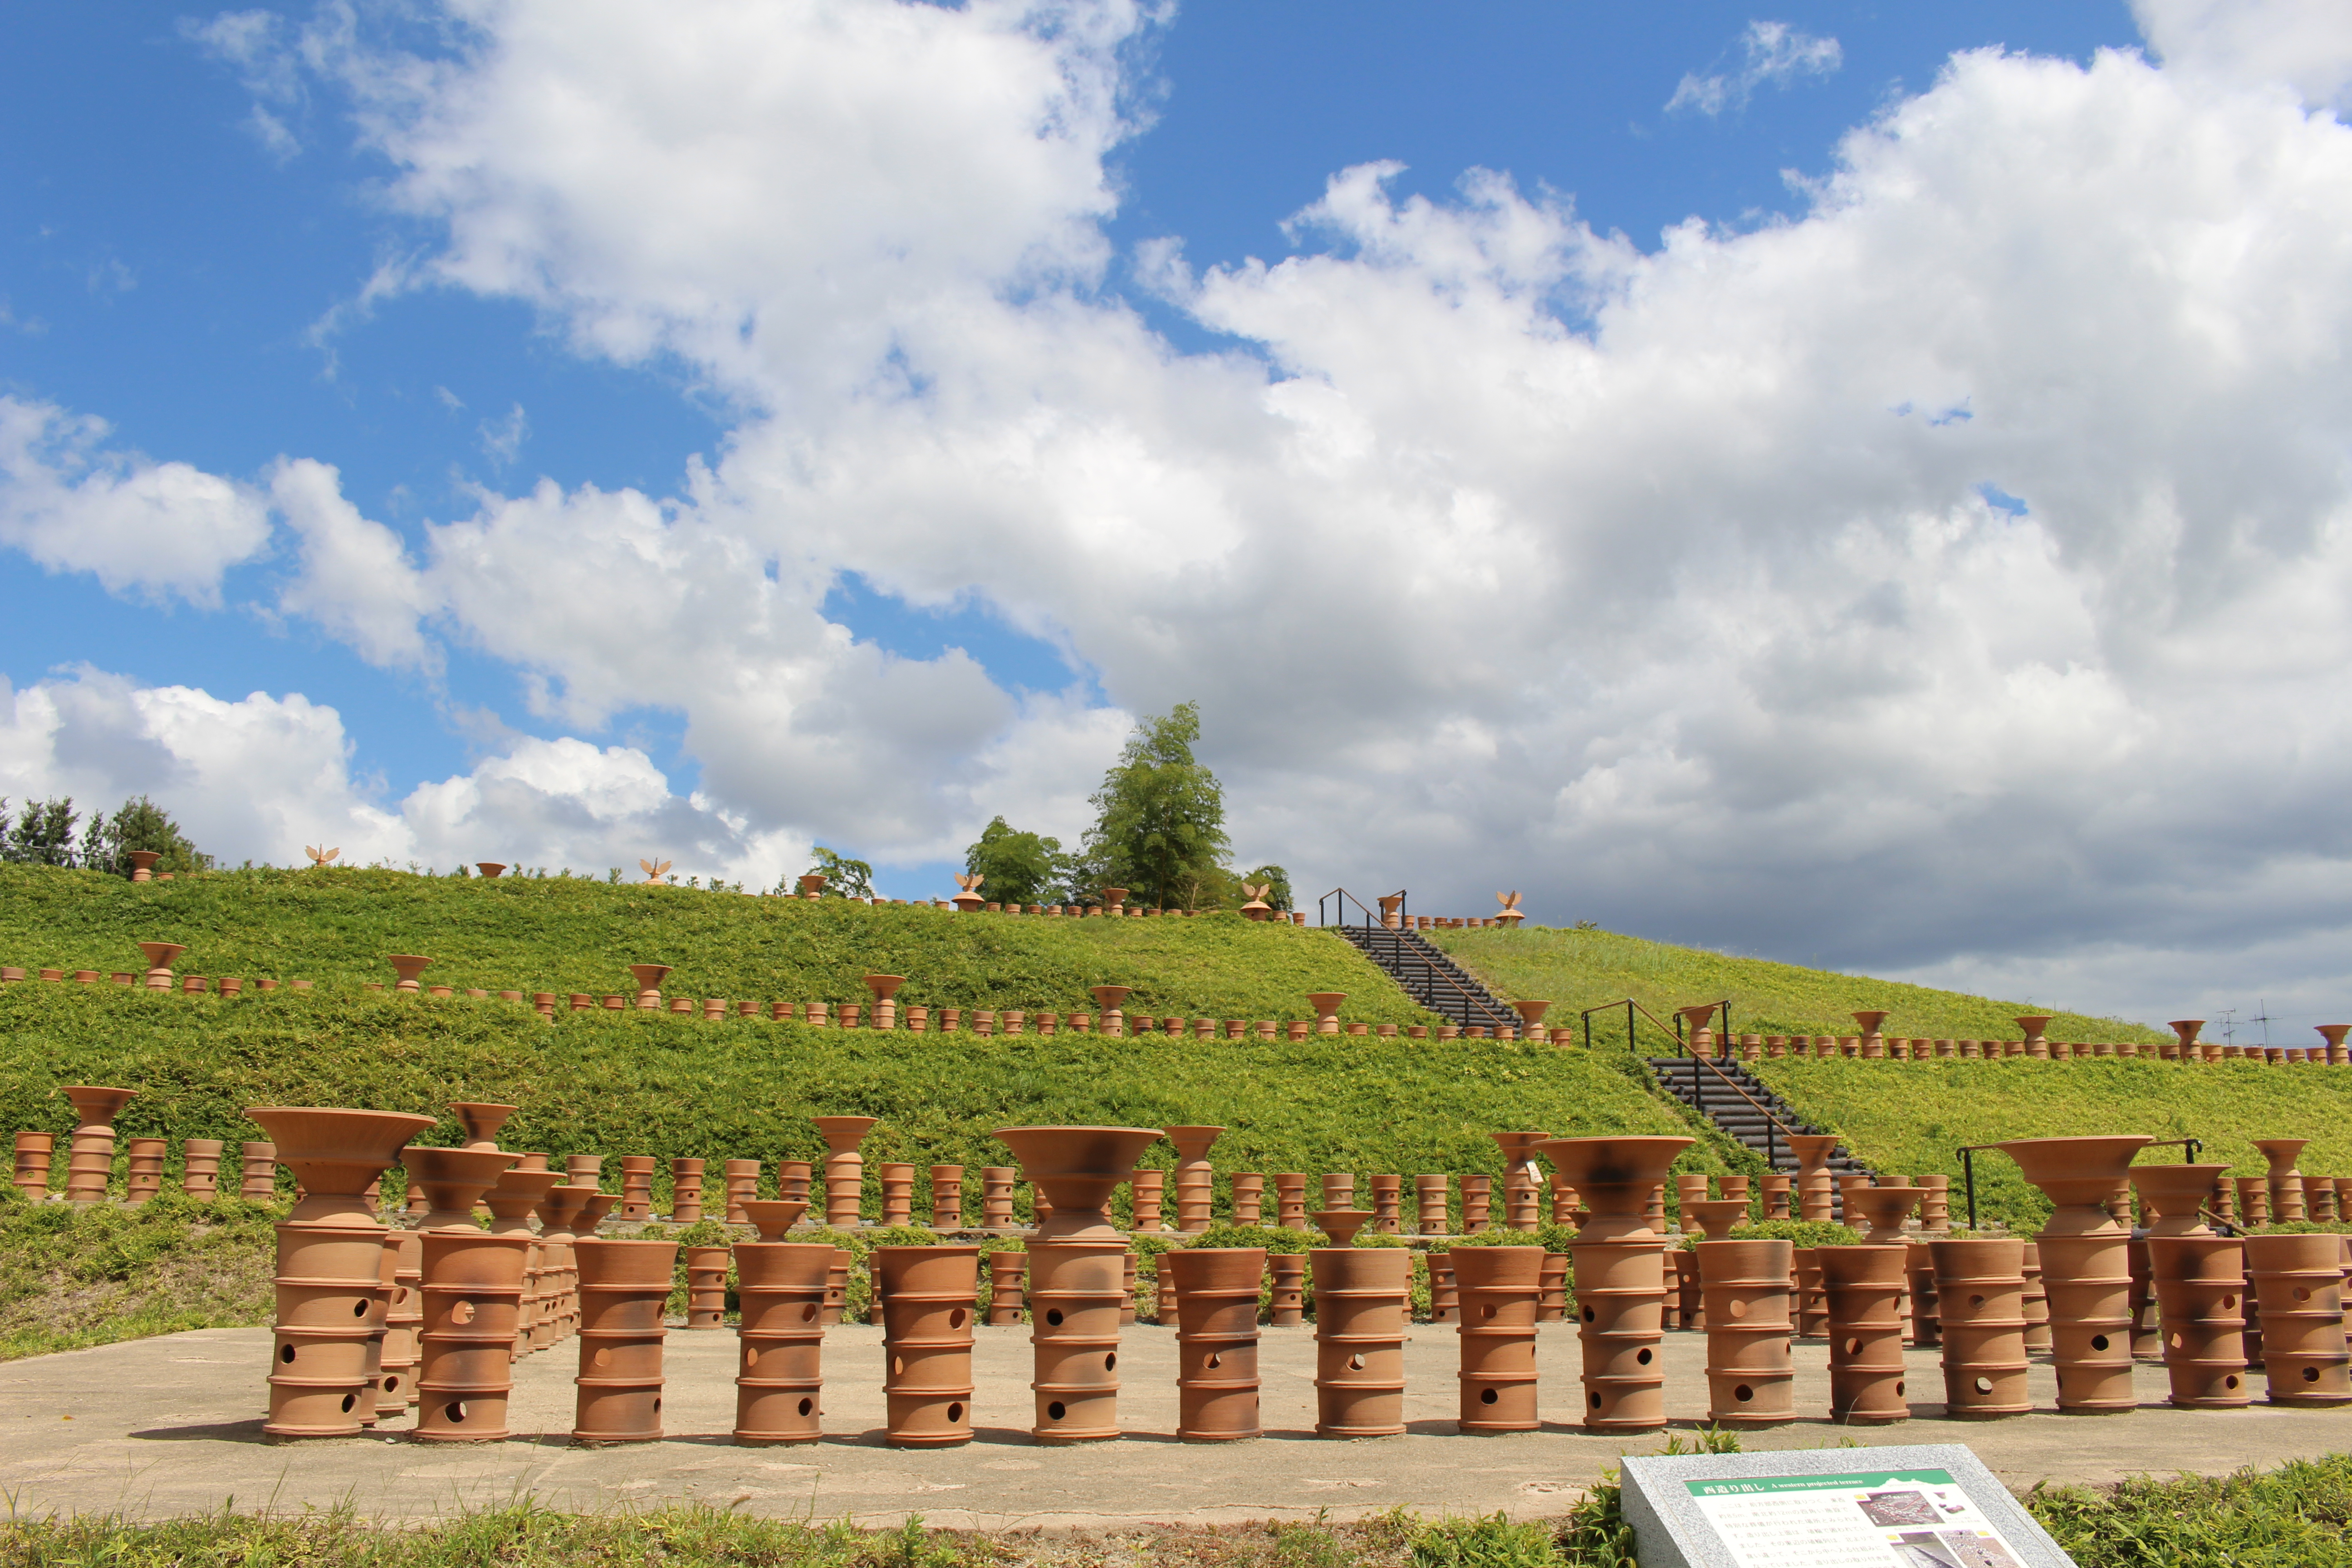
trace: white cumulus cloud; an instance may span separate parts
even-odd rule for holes
[[[1843,64],[1843,49],[1836,38],[1809,35],[1784,22],[1752,20],[1740,38],[1741,62],[1738,68],[1711,74],[1685,73],[1664,108],[1669,112],[1693,110],[1712,117],[1745,107],[1758,88],[1767,85],[1785,88],[1803,77],[1825,77],[1835,73]]]

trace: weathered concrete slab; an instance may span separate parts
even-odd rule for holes
[[[573,1347],[531,1356],[516,1368],[515,1441],[433,1449],[394,1436],[275,1447],[258,1431],[270,1336],[263,1330],[205,1331],[0,1364],[0,1481],[21,1511],[119,1510],[154,1516],[236,1506],[352,1503],[366,1514],[414,1519],[530,1493],[551,1507],[588,1508],[697,1500],[761,1511],[889,1524],[915,1513],[937,1526],[1109,1528],[1140,1523],[1360,1515],[1399,1506],[1431,1513],[1556,1513],[1623,1451],[1654,1452],[1664,1442],[1595,1438],[1581,1434],[1574,1326],[1547,1325],[1541,1336],[1545,1432],[1495,1439],[1454,1436],[1454,1338],[1423,1324],[1407,1347],[1409,1436],[1354,1444],[1315,1440],[1311,1331],[1267,1330],[1263,1352],[1265,1440],[1222,1447],[1176,1443],[1173,1333],[1150,1325],[1130,1329],[1119,1363],[1129,1436],[1116,1443],[1042,1448],[1027,1441],[1029,1351],[1025,1329],[982,1329],[975,1361],[981,1439],[964,1449],[901,1452],[884,1446],[879,1329],[852,1324],[827,1334],[827,1441],[802,1448],[732,1447],[734,1334],[672,1331],[665,1415],[672,1437],[658,1445],[591,1451],[569,1445]],[[1940,1382],[1933,1352],[1912,1352],[1913,1422],[1883,1428],[1840,1428],[1819,1419],[1745,1438],[1750,1449],[1962,1441],[2018,1491],[2045,1478],[2097,1483],[2135,1472],[2217,1471],[2352,1447],[2352,1411],[2179,1412],[2165,1407],[2161,1368],[2137,1373],[2143,1409],[2121,1417],[2035,1415],[1988,1425],[1938,1420]],[[1667,1335],[1668,1412],[1685,1426],[1704,1417],[1704,1335]],[[1798,1408],[1827,1409],[1826,1347],[1799,1343]],[[2044,1410],[2055,1399],[2053,1373],[2037,1364],[2032,1388]]]

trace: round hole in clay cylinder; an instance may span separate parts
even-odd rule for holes
[[[1046,1322],[1052,1326],[1060,1326],[1064,1321],[1064,1315],[1060,1309],[1050,1309],[1046,1315]]]
[[[293,1345],[289,1344],[281,1347],[279,1353],[279,1358],[282,1363],[290,1363],[295,1360],[297,1352]]]
[[[394,1393],[399,1391],[401,1384],[401,1379],[396,1375],[388,1375],[383,1380],[383,1390],[387,1393]]]
[[[1350,1356],[1348,1365],[1349,1370],[1360,1371],[1365,1368],[1366,1363],[1362,1355],[1359,1353]]]
[[[2234,1296],[2224,1296],[2220,1303],[2224,1310],[2231,1310],[2235,1308],[2236,1304]]]
[[[1646,1366],[1653,1361],[1654,1352],[1650,1349],[1644,1348],[1637,1352],[1636,1360],[1639,1364]]]
[[[1104,1363],[1105,1370],[1108,1371],[1115,1369],[1117,1363],[1116,1352],[1106,1355]]]
[[[1986,1298],[1980,1294],[1970,1295],[1969,1302],[1970,1308],[1980,1308],[1984,1304]]]
[[[2104,1352],[2109,1347],[2108,1338],[2105,1333],[2092,1336],[2090,1342],[2092,1350]]]
[[[1222,1359],[1221,1354],[1212,1353],[1205,1363],[1207,1368],[1213,1370],[1220,1368],[1222,1364]]]
[[[1064,1418],[1066,1413],[1066,1406],[1062,1402],[1056,1401],[1048,1404],[1047,1412],[1049,1418],[1057,1421]]]
[[[819,1315],[820,1308],[814,1303],[804,1305],[803,1311],[803,1321],[813,1321]]]
[[[1598,1408],[1601,1405],[1602,1400],[1601,1395],[1597,1393],[1592,1393],[1589,1396],[1591,1405],[1594,1408]]]
[[[1481,1391],[1480,1398],[1481,1403],[1491,1405],[1496,1403],[1498,1398],[1498,1394],[1496,1390],[1490,1388]]]
[[[353,1409],[356,1402],[356,1395],[345,1395],[341,1402],[341,1408],[344,1413],[348,1413]],[[2307,1375],[2316,1375],[2310,1373],[2307,1368]]]
[[[1596,1314],[1594,1310],[1589,1306],[1582,1309],[1581,1315],[1583,1321],[1590,1322],[1596,1321]]]
[[[905,1363],[902,1357],[893,1356],[891,1362],[891,1373],[894,1377],[903,1375]]]
[[[1846,1348],[1846,1353],[1851,1356],[1860,1354],[1862,1348],[1862,1342],[1858,1339],[1849,1340]]]
[[[1729,1316],[1734,1319],[1743,1319],[1748,1313],[1748,1308],[1746,1302],[1735,1300],[1729,1303],[1727,1310]]]
[[[2177,1332],[2168,1337],[2168,1347],[2176,1350],[2181,1349],[2185,1343],[2184,1337]]]
[[[1483,1306],[1483,1313],[1485,1317],[1490,1318],[1496,1315],[1497,1309],[1496,1305],[1490,1303]]]
[[[2307,1366],[2302,1369],[2302,1376],[2305,1382],[2315,1382],[2318,1380],[2319,1374],[2319,1368]]]
[[[369,1310],[370,1303],[364,1300],[361,1300],[354,1302],[353,1309],[353,1317],[358,1318],[365,1318]]]
[[[2225,1387],[2233,1389],[2239,1385],[2240,1378],[2235,1374],[2231,1374],[2224,1378]]]
[[[600,1368],[610,1366],[612,1352],[606,1348],[599,1348],[593,1354],[593,1364]]]
[[[1903,1396],[1906,1391],[1906,1385],[1904,1380],[1898,1380],[1894,1390],[1896,1396]]]
[[[2293,1293],[2294,1300],[2301,1301],[2309,1300],[2311,1292],[2307,1288],[2298,1286],[2294,1288]]]
[[[950,1327],[953,1329],[959,1329],[962,1327],[967,1318],[967,1313],[964,1309],[959,1308],[951,1311],[949,1321]]]
[[[814,1400],[804,1397],[798,1402],[797,1410],[798,1414],[804,1417],[812,1414],[814,1409]]]
[[[453,1306],[450,1316],[453,1322],[459,1325],[469,1323],[475,1316],[475,1307],[470,1301],[460,1300]]]
[[[1993,1384],[1988,1377],[1979,1376],[1974,1383],[1974,1391],[1980,1395],[1990,1395],[1993,1389]]]
[[[951,1422],[957,1422],[962,1420],[963,1411],[963,1405],[959,1402],[951,1402],[947,1408],[947,1418]]]
[[[453,1423],[462,1423],[466,1418],[466,1411],[462,1402],[454,1401],[445,1405],[444,1417]]]
[[[1735,1398],[1740,1402],[1748,1402],[1753,1399],[1753,1392],[1750,1386],[1743,1384],[1736,1386],[1734,1391]]]

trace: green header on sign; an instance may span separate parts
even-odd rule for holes
[[[1945,1486],[1958,1485],[1948,1472],[1941,1469],[1764,1477],[1688,1481],[1685,1483],[1692,1497],[1713,1497],[1827,1490],[1849,1490],[1909,1483]]]

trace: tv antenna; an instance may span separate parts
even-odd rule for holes
[[[2258,1013],[2248,1019],[2249,1024],[2258,1023],[2263,1026],[2263,1047],[2266,1050],[2270,1048],[2267,1025],[2271,1020],[2266,1012],[2266,999],[2258,998]]]
[[[2234,1008],[2220,1009],[2221,1026],[2224,1031],[2224,1043],[2234,1045]]]

